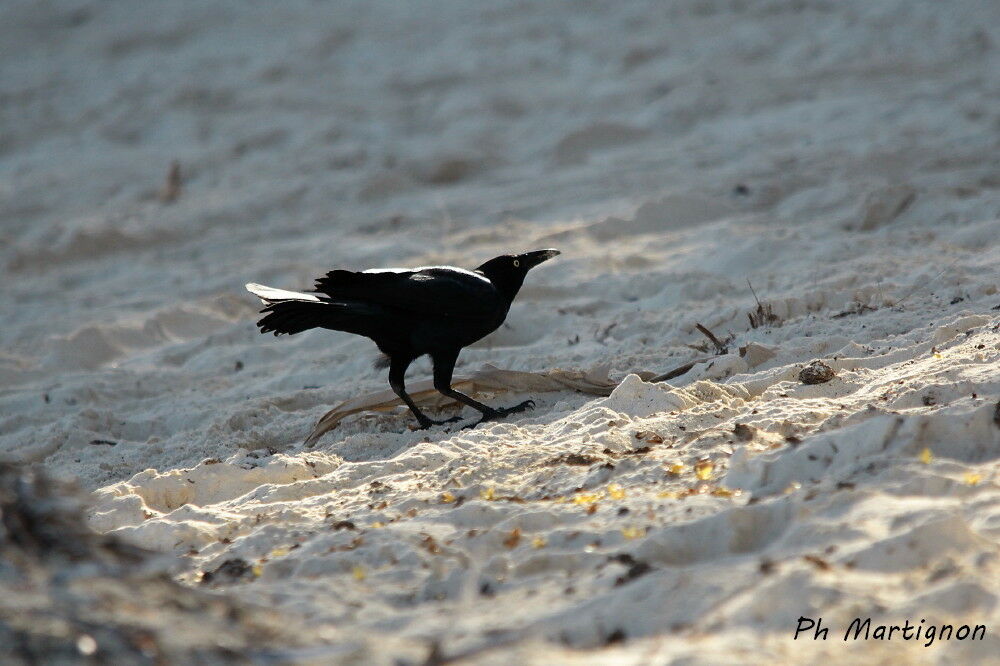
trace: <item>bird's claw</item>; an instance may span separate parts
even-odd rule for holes
[[[522,412],[530,409],[534,409],[536,405],[534,401],[530,399],[512,407],[499,410],[503,415]]]
[[[495,409],[490,412],[483,415],[482,419],[466,427],[466,429],[473,428],[484,422],[498,420],[508,415],[525,411],[529,409],[534,409],[536,405],[534,401],[530,399],[512,407]]]

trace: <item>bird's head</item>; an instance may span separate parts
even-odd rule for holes
[[[555,249],[544,249],[513,255],[502,255],[494,258],[479,266],[476,270],[488,278],[501,292],[512,300],[518,292],[528,271],[549,259],[561,253]]]

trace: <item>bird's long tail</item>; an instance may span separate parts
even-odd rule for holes
[[[282,334],[295,334],[323,325],[326,312],[330,307],[329,303],[312,294],[277,289],[254,283],[248,283],[246,287],[248,291],[259,297],[266,306],[261,312],[267,314],[256,323],[262,333],[273,332],[276,336]]]

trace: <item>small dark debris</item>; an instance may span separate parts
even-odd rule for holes
[[[637,561],[630,565],[627,571],[623,575],[618,577],[615,582],[615,586],[620,586],[644,575],[650,572],[652,568],[647,562],[641,561]]]
[[[645,455],[651,451],[651,447],[647,446],[643,446],[635,449],[625,451],[618,453],[609,448],[605,448],[602,452],[606,455],[613,456],[618,456]]]
[[[761,574],[767,575],[773,573],[776,567],[775,563],[769,559],[762,559],[759,564],[759,570]]]
[[[966,299],[962,298],[964,297],[958,296],[954,298],[953,298],[950,303],[952,305],[962,302]]]
[[[931,395],[926,395],[922,397],[922,404],[925,406],[932,406],[936,404],[935,398]]]
[[[613,322],[606,327],[602,329],[598,328],[594,335],[595,340],[601,344],[605,344],[605,340],[607,339],[611,332],[618,324],[618,322]]]
[[[570,454],[562,454],[551,459],[544,464],[548,466],[565,465],[590,465],[599,461],[597,457],[591,455],[578,453],[572,453]]]
[[[233,558],[226,560],[213,571],[208,571],[204,572],[201,580],[201,584],[233,582],[253,576],[252,568],[248,562],[241,558]]]
[[[808,554],[803,556],[803,559],[813,565],[818,569],[825,571],[830,570],[831,566],[827,561],[817,556]]]
[[[237,360],[235,363],[234,367],[234,371],[238,372],[242,370],[244,368],[244,364],[241,360]]]
[[[767,303],[761,303],[748,279],[748,284],[757,304],[757,308],[753,311],[747,313],[751,328],[755,329],[764,326],[772,326],[781,322],[780,318],[774,314],[771,304]]]
[[[785,437],[785,441],[793,447],[793,448],[801,444],[803,440],[799,437],[794,435],[790,435]]]
[[[617,562],[625,565],[630,566],[634,565],[637,561],[631,554],[627,553],[619,553],[608,558],[608,562]]]
[[[845,489],[853,490],[856,486],[856,484],[851,482],[845,482],[841,481],[836,484],[836,489],[840,490]]]
[[[428,654],[420,666],[441,666],[447,662],[443,653],[440,642],[434,639],[430,644]],[[397,663],[404,663],[397,660]]]
[[[747,424],[737,423],[734,427],[733,432],[737,439],[744,441],[749,441],[753,439],[756,433],[756,428]]]
[[[998,401],[995,409],[993,419],[995,424],[1000,428],[1000,401]]]
[[[479,591],[480,595],[491,598],[495,596],[495,592],[489,582],[484,582],[480,587]]]
[[[338,531],[343,529],[352,530],[357,530],[355,523],[349,520],[341,520],[332,524],[331,528]]]
[[[642,440],[650,444],[658,444],[664,441],[662,436],[655,432],[647,430],[635,432],[635,438]]]
[[[617,516],[622,516],[626,515],[630,513],[630,510],[626,507],[620,507],[617,512]]]
[[[812,385],[826,383],[835,377],[835,371],[828,365],[822,361],[818,360],[814,360],[799,372],[799,379],[803,384]]]
[[[94,439],[89,442],[90,445],[98,445],[117,446],[118,443],[114,441],[102,439]]]
[[[728,353],[728,349],[725,343],[721,341],[708,329],[700,323],[696,323],[695,328],[705,336],[715,347],[718,354],[723,355]]]
[[[734,195],[739,196],[745,196],[749,195],[750,191],[749,187],[743,183],[739,183],[734,187],[732,191]]]
[[[180,163],[175,159],[170,165],[164,185],[158,193],[158,197],[162,203],[167,204],[172,203],[177,200],[181,193],[182,183],[182,179]]]
[[[946,563],[939,567],[928,576],[927,581],[933,583],[957,573],[958,570],[953,563]]]
[[[834,318],[843,318],[852,315],[862,315],[868,312],[875,312],[878,308],[856,301],[851,307],[839,313],[831,316]]]
[[[605,645],[610,645],[624,642],[626,638],[626,634],[623,630],[619,628],[612,632],[606,637],[605,641]]]
[[[49,394],[47,393],[46,392],[43,396],[44,402],[47,404],[51,402],[51,398]]]

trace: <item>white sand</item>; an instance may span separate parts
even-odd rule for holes
[[[365,664],[417,658],[432,644],[471,663],[806,663],[811,660],[984,663],[1000,654],[1000,477],[1000,5],[994,1],[682,1],[667,3],[280,3],[40,3],[6,2],[0,12],[0,322],[0,460],[41,464],[94,490],[93,527],[177,555],[178,580],[192,583],[230,558],[244,558],[258,575],[215,588],[307,620],[318,644],[350,635],[352,649],[317,654]],[[503,329],[462,354],[460,372],[488,362],[518,371],[610,365],[620,387],[607,399],[567,393],[536,394],[537,410],[473,430],[409,432],[409,414],[351,417],[309,450],[300,444],[321,413],[340,400],[385,387],[369,340],[321,331],[278,340],[257,334],[248,280],[295,290],[328,269],[449,263],[471,267],[498,253],[557,246],[564,254],[532,272]],[[984,642],[842,642],[842,632],[856,615],[881,623],[987,624]],[[701,355],[698,322],[730,341],[731,352],[666,384],[646,384],[630,372],[663,372]],[[792,640],[798,616],[823,617],[830,641]],[[180,160],[184,188],[173,204],[156,198],[172,159]],[[751,330],[748,279],[778,320]],[[803,385],[798,370],[821,358],[838,373],[826,384]],[[503,394],[489,402],[510,405],[530,396]]]

